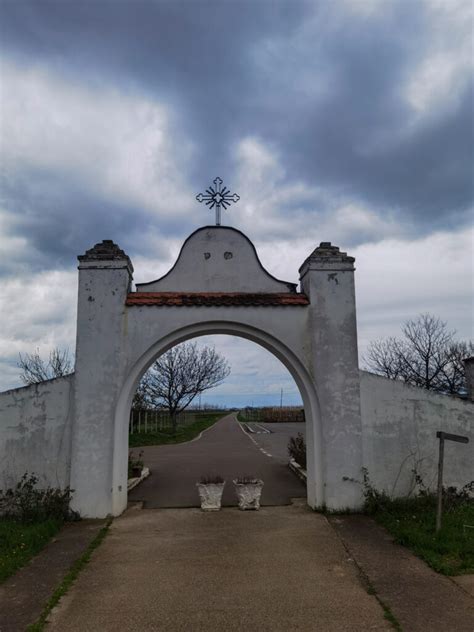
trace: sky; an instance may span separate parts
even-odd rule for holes
[[[426,311],[443,318],[460,339],[473,338],[473,92],[472,3],[461,0],[224,0],[214,1],[94,0],[0,0],[0,321],[0,390],[19,386],[17,355],[39,349],[45,356],[53,346],[74,348],[77,282],[76,257],[101,239],[113,239],[133,259],[135,283],[153,280],[170,269],[185,238],[198,227],[214,223],[213,213],[194,199],[218,175],[242,200],[223,213],[223,223],[242,230],[254,243],[264,266],[277,277],[298,283],[298,267],[321,241],[330,241],[356,257],[359,350],[362,358],[370,340],[398,334],[404,321]],[[298,392],[288,373],[273,356],[244,340],[214,337],[214,343],[232,365],[232,377],[212,397],[236,406],[262,397],[261,403],[279,402],[281,387],[289,404],[298,402]]]

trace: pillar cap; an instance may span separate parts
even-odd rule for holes
[[[320,244],[307,258],[299,269],[300,276],[304,275],[309,269],[325,269],[332,268],[336,269],[353,270],[354,266],[355,258],[349,255],[345,252],[341,252],[339,247],[331,244],[331,242],[321,242]]]
[[[84,255],[79,255],[78,259],[81,264],[90,262],[100,265],[100,262],[117,262],[122,261],[127,265],[122,267],[128,267],[130,272],[133,273],[133,266],[129,257],[120,247],[111,240],[104,240],[101,242],[96,244],[90,249],[86,251]]]

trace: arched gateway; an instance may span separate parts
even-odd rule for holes
[[[362,464],[362,446],[353,259],[329,243],[322,243],[303,263],[300,269],[300,286],[276,279],[264,269],[250,240],[238,230],[220,225],[198,229],[186,241],[173,268],[162,279],[137,285],[137,291],[131,291],[133,267],[129,257],[111,241],[105,241],[80,256],[76,360],[74,384],[74,420],[71,443],[71,486],[74,490],[74,506],[83,516],[98,517],[123,512],[127,502],[127,470],[128,424],[131,401],[140,377],[157,356],[179,342],[204,334],[231,334],[252,340],[269,350],[283,362],[297,383],[303,399],[307,424],[308,470],[308,504],[313,507],[326,505],[329,509],[356,508],[361,504],[361,487],[349,479],[359,478]]]

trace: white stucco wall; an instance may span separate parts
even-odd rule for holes
[[[442,431],[469,437],[469,444],[464,444],[445,441],[444,484],[460,487],[474,479],[474,403],[455,397],[438,394],[369,373],[361,370],[361,402],[363,441],[363,459],[371,480],[376,488],[383,489],[396,496],[405,495],[413,489],[414,481],[413,469],[417,470],[426,485],[432,488],[436,487],[439,443],[435,432]]]
[[[0,488],[6,488],[16,483],[25,472],[34,473],[39,476],[41,485],[65,488],[69,483],[71,430],[74,374],[37,384],[0,393]]]

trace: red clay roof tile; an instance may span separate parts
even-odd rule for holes
[[[211,307],[218,306],[304,306],[309,304],[309,300],[305,294],[297,293],[223,293],[219,292],[197,293],[165,292],[134,292],[128,294],[126,301],[127,306],[207,306]]]

